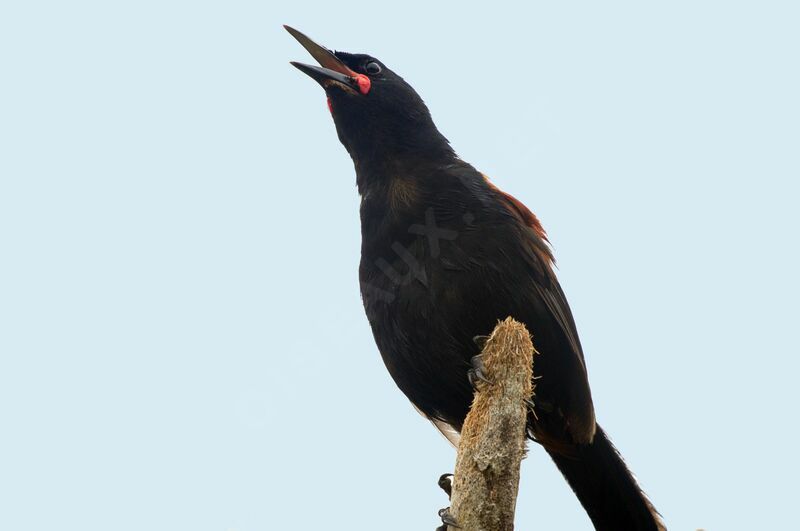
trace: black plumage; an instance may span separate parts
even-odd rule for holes
[[[324,68],[295,64],[325,87],[339,138],[353,159],[361,202],[362,243],[359,276],[364,306],[378,349],[394,381],[411,402],[438,425],[460,430],[474,394],[467,376],[471,357],[479,352],[473,337],[490,333],[499,320],[511,315],[528,326],[539,354],[536,358],[536,411],[529,416],[529,435],[543,445],[569,482],[598,530],[646,530],[663,528],[658,516],[602,430],[597,426],[582,348],[569,305],[555,275],[552,253],[539,221],[522,203],[497,188],[481,173],[458,157],[434,124],[425,103],[407,83],[378,60],[367,55],[330,52],[290,29]]]

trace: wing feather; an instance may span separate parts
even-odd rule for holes
[[[495,192],[512,214],[531,230],[529,241],[536,259],[534,265],[537,275],[536,281],[532,283],[537,293],[557,323],[567,340],[576,359],[582,381],[581,386],[585,391],[580,410],[584,413],[569,415],[570,429],[578,439],[592,439],[595,429],[594,412],[588,382],[588,376],[583,352],[571,310],[553,269],[555,262],[546,233],[537,217],[522,202],[495,186],[484,174],[483,176],[490,188]]]

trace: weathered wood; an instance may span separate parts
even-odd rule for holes
[[[534,350],[529,333],[525,326],[509,318],[498,324],[484,347],[483,354],[484,375],[491,383],[478,382],[473,404],[462,429],[453,481],[453,492],[451,502],[451,513],[460,527],[448,526],[448,531],[509,531],[513,529],[514,516],[520,473],[520,465],[525,453],[525,438],[527,411],[526,400],[530,400],[533,391],[532,378],[532,361]]]

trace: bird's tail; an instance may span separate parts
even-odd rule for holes
[[[662,531],[666,528],[657,511],[641,489],[619,454],[601,428],[598,426],[592,443],[587,445],[579,445],[574,455],[568,457],[555,452],[549,452],[551,457],[574,491],[598,531]]]

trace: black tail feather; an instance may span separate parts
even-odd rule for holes
[[[658,513],[642,491],[621,457],[601,428],[598,426],[592,444],[578,446],[576,456],[567,457],[554,452],[549,452],[556,465],[565,477],[587,512],[597,531],[661,531],[666,529]]]

